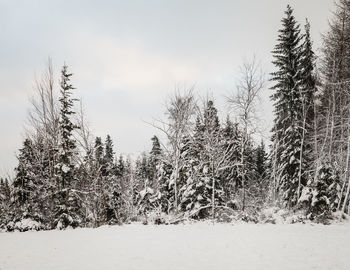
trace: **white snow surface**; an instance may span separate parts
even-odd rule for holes
[[[175,269],[223,269],[227,270],[232,269],[309,269],[350,269],[350,223],[325,226],[308,224],[278,225],[264,225],[242,224],[236,225],[224,224],[197,223],[184,225],[147,225],[135,224],[119,226],[106,226],[95,229],[70,229],[63,231],[55,231],[0,233],[0,270],[27,269],[48,269],[52,270],[77,269],[91,269],[95,270],[112,269],[124,270],[131,269],[139,270],[158,269],[170,270]]]

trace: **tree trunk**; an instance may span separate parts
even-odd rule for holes
[[[303,157],[304,141],[305,137],[306,119],[306,112],[304,103],[303,106],[303,119],[302,130],[302,134],[300,150],[300,160],[298,178],[297,198],[297,202],[298,201],[300,197],[301,183],[302,167]]]
[[[349,158],[350,154],[350,137],[348,133],[348,143],[347,148],[348,146],[347,153],[347,159],[346,170],[345,177],[348,177],[348,184],[346,194],[343,205],[342,210],[342,212],[345,212],[346,205],[349,198],[350,188],[350,177],[348,175]],[[343,190],[345,186],[345,182],[346,182],[345,180],[342,189],[341,195],[338,207],[339,207],[341,201]]]
[[[344,191],[346,184],[346,179],[348,178],[348,174],[350,154],[350,137],[348,133],[347,151],[346,166],[346,168],[344,173],[344,177],[343,184],[341,190],[339,201],[337,206],[337,210],[340,210],[340,208]],[[347,198],[345,198],[344,205],[345,205]],[[348,188],[349,190],[349,187]]]
[[[175,208],[175,212],[177,215],[178,211],[178,198],[177,189],[177,185],[179,170],[179,157],[178,153],[176,153],[175,168],[174,185]]]
[[[216,174],[215,169],[214,162],[212,159],[211,163],[212,161],[212,176],[213,180],[212,185],[212,218],[214,221],[215,217],[215,179]]]

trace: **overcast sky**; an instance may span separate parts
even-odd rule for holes
[[[161,116],[164,111],[164,102],[177,85],[189,87],[195,84],[197,93],[213,95],[222,116],[227,112],[224,96],[234,90],[238,67],[244,59],[256,54],[267,74],[272,69],[270,52],[274,47],[281,19],[288,3],[294,8],[297,20],[303,25],[306,17],[310,20],[315,49],[321,46],[321,33],[326,32],[334,0],[235,0],[227,1],[217,0],[207,1],[203,0],[121,1],[71,1],[0,0],[0,175],[11,171],[16,164],[15,154],[22,143],[29,104],[28,99],[33,93],[35,75],[40,75],[44,70],[48,56],[52,58],[56,75],[65,61],[73,73],[72,82],[77,89],[75,95],[83,100],[91,128],[97,136],[111,135],[114,140],[116,153],[137,153],[150,148],[150,139],[156,131],[144,122]],[[262,117],[267,129],[271,126],[272,110],[268,97],[271,91],[267,89],[263,92]]]

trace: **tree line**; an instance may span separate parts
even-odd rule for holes
[[[316,221],[330,219],[335,211],[349,212],[350,177],[349,173],[350,145],[350,118],[349,101],[350,65],[348,59],[350,52],[350,0],[339,0],[328,31],[323,37],[322,53],[317,58],[313,50],[310,34],[310,24],[307,20],[303,31],[293,15],[293,9],[288,6],[282,19],[276,46],[272,52],[275,69],[269,76],[272,86],[267,90],[265,77],[257,60],[253,59],[243,63],[235,92],[225,99],[231,111],[224,120],[220,119],[213,99],[200,99],[193,90],[175,91],[166,104],[164,119],[150,123],[165,137],[162,142],[156,135],[150,139],[150,151],[142,153],[135,161],[122,155],[116,155],[112,138],[108,135],[104,138],[94,137],[87,124],[82,106],[74,96],[74,88],[71,81],[72,75],[65,64],[61,70],[60,89],[57,94],[51,61],[43,77],[36,82],[37,97],[32,100],[26,137],[20,150],[14,179],[0,178],[0,226],[9,230],[14,229],[25,221],[30,221],[39,229],[75,227],[95,227],[105,224],[120,224],[136,221],[164,223],[163,216],[171,216],[174,223],[184,219],[209,219],[224,221],[233,213],[240,213],[242,219],[256,221],[261,210],[272,205],[291,211],[301,211],[308,218]],[[274,120],[269,151],[258,132],[258,102],[261,91],[269,91],[274,104]]]

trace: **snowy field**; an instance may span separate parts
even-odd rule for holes
[[[325,226],[321,225],[243,225],[202,224],[167,226],[147,226],[135,224],[131,225],[104,227],[93,229],[78,229],[74,230],[15,233],[0,233],[0,270],[7,270],[18,269],[25,270],[88,269],[95,270],[112,269],[116,270],[135,269],[139,270],[156,269],[170,270],[175,269],[291,269],[350,269],[350,224]]]

